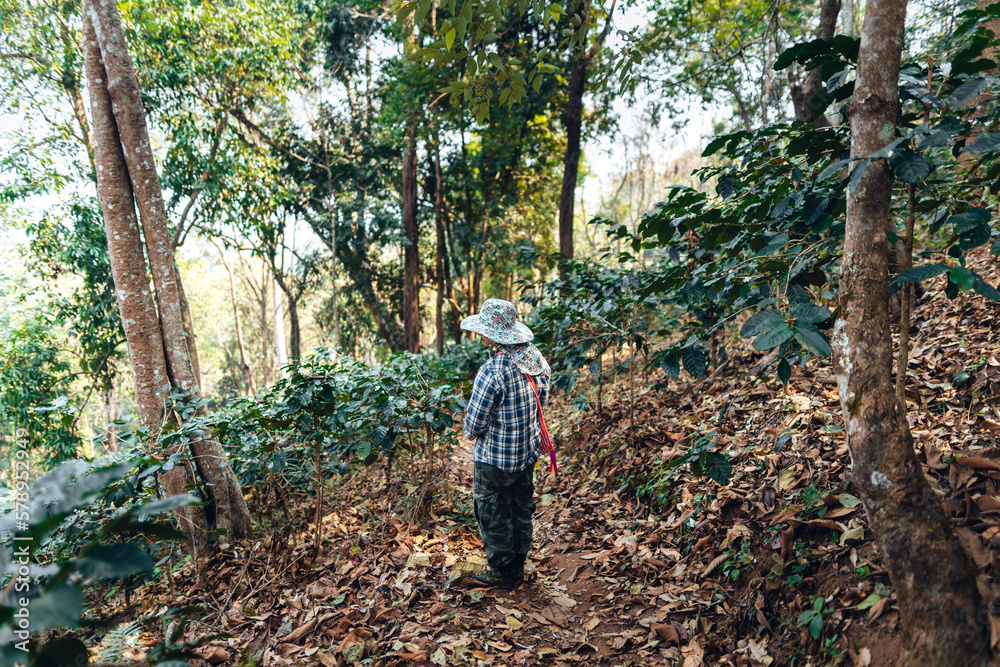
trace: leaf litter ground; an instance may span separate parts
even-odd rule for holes
[[[198,578],[190,565],[174,573],[175,593],[162,581],[137,591],[137,607],[117,609],[124,621],[169,605],[198,604],[207,612],[190,636],[225,633],[199,650],[208,663],[283,665],[727,665],[887,665],[896,663],[901,646],[898,610],[859,501],[852,488],[835,381],[828,361],[816,359],[793,371],[788,387],[752,374],[762,356],[734,341],[725,341],[735,352],[726,371],[655,390],[660,374],[641,378],[645,389],[632,401],[623,387],[600,414],[578,413],[558,398],[549,410],[566,475],[538,477],[535,551],[530,555],[528,581],[514,592],[472,588],[460,577],[483,566],[482,553],[472,517],[470,447],[451,454],[439,471],[413,466],[388,483],[381,468],[356,472],[337,487],[328,500],[322,545],[315,550],[311,498],[301,495],[290,523],[276,510],[276,526],[258,540],[236,544],[213,555]],[[981,571],[981,584],[989,600],[997,596],[1000,550],[1000,306],[971,295],[947,300],[942,281],[929,283],[915,310],[907,397],[914,444],[929,479],[953,519],[960,542]],[[733,468],[728,486],[692,476],[687,465],[665,473],[662,463],[679,458],[695,440],[713,431]],[[974,267],[995,284],[1000,280],[995,257],[977,256]],[[434,478],[422,507],[414,506],[419,483]],[[1000,643],[1000,625],[990,617],[992,649]],[[142,659],[141,645],[123,657]]]

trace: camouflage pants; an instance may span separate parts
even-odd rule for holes
[[[529,466],[523,471],[511,473],[505,472],[496,467],[484,463],[474,462],[474,509],[487,559],[491,567],[500,570],[509,567],[517,557],[526,555],[532,547],[532,515],[535,509],[533,478],[533,466]]]

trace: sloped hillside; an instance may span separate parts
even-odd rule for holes
[[[730,340],[732,362],[722,372],[657,388],[659,372],[636,379],[642,390],[633,402],[625,390],[607,392],[602,413],[577,413],[561,398],[549,410],[566,474],[539,478],[536,541],[528,583],[513,592],[469,588],[461,578],[483,562],[471,510],[470,450],[454,451],[431,475],[434,484],[419,506],[416,492],[429,470],[415,466],[393,472],[387,481],[384,468],[353,472],[328,500],[322,543],[315,548],[309,497],[297,497],[290,526],[276,512],[274,532],[219,552],[198,578],[190,567],[174,577],[175,599],[165,584],[137,591],[137,601],[151,611],[166,603],[202,605],[204,616],[187,630],[188,639],[206,638],[220,628],[225,632],[198,649],[211,664],[316,665],[567,665],[893,665],[899,651],[899,620],[891,587],[850,480],[850,459],[842,430],[835,381],[828,360],[816,359],[793,371],[788,387],[753,374],[761,356]],[[995,591],[1000,559],[1000,305],[967,295],[950,302],[932,281],[915,309],[908,392],[909,420],[925,472],[951,514],[963,545],[982,573],[982,586]],[[143,648],[161,631],[150,625],[123,657],[143,658]],[[1000,281],[995,257],[982,254],[975,267],[995,284]],[[991,626],[994,646],[1000,639],[996,617],[969,620]],[[98,650],[108,646],[99,633],[91,639]]]

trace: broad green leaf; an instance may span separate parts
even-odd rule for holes
[[[834,175],[840,171],[851,162],[847,159],[842,160],[838,160],[832,163],[820,172],[817,178],[817,182],[822,181]]]
[[[848,184],[848,189],[851,194],[855,192],[872,160],[866,158],[865,159],[858,161],[851,173]]]
[[[31,601],[30,608],[30,631],[35,633],[52,628],[77,628],[83,608],[83,592],[77,587],[70,584],[62,583],[49,590],[42,596]]]
[[[700,377],[704,374],[707,367],[707,361],[699,346],[695,345],[691,345],[684,350],[682,359],[685,370],[694,378]]]
[[[774,327],[757,336],[754,342],[754,346],[759,350],[764,351],[769,350],[786,342],[793,337],[793,330],[783,319],[779,322],[775,323]]]
[[[772,327],[777,322],[783,320],[783,316],[778,311],[771,309],[767,309],[753,314],[744,324],[741,328],[740,332],[741,338],[751,338]]]
[[[83,576],[96,579],[103,579],[122,578],[153,569],[153,563],[145,552],[134,545],[128,544],[110,544],[95,548],[82,558],[77,561],[76,568]]]
[[[979,224],[979,225],[963,233],[959,240],[959,247],[963,252],[980,246],[986,244],[991,239],[991,230],[989,226],[985,224]]]
[[[914,151],[905,150],[894,153],[889,159],[890,165],[897,177],[906,182],[911,183],[917,183],[923,181],[930,174],[930,166],[925,157],[921,154]]]
[[[670,378],[675,380],[679,378],[680,370],[680,363],[676,355],[671,354],[664,359],[662,366],[664,370]]]
[[[794,337],[803,347],[812,353],[824,356],[828,356],[832,354],[832,350],[828,342],[822,334],[814,328],[807,326],[797,326],[794,330]]]
[[[781,359],[777,368],[777,377],[782,384],[787,384],[790,378],[791,370],[790,365],[786,359]]]
[[[975,274],[973,289],[987,299],[991,301],[1000,301],[1000,292],[994,287],[981,278],[978,274]]]
[[[712,479],[722,486],[728,485],[732,470],[732,464],[724,454],[715,452],[708,452],[705,456],[705,462],[704,471]]]
[[[951,95],[945,100],[945,104],[951,109],[960,109],[966,102],[974,97],[991,85],[992,77],[976,76],[966,81],[953,91]]]
[[[791,313],[795,318],[797,322],[803,322],[809,324],[814,324],[826,321],[830,317],[830,313],[828,309],[824,307],[811,304],[796,305],[791,309]]]
[[[963,150],[963,154],[979,154],[993,151],[1000,147],[1000,132],[997,132],[983,136]]]
[[[951,267],[949,271],[949,275],[951,282],[955,284],[962,292],[967,291],[973,288],[977,277],[975,273],[964,267]]]
[[[428,14],[432,6],[432,0],[419,0],[418,7],[415,16],[415,21],[417,24],[421,23]]]
[[[452,28],[445,33],[445,41],[446,49],[450,51],[454,44],[457,32],[455,28]]]
[[[901,283],[906,282],[920,282],[932,278],[948,271],[949,267],[943,264],[930,264],[914,267],[903,272],[897,277],[897,282]]]

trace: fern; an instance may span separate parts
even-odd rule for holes
[[[128,641],[138,634],[141,628],[140,624],[134,621],[133,622],[120,624],[106,635],[101,643],[105,645],[100,655],[100,660],[106,662],[116,662],[120,661],[123,652],[134,645]]]

